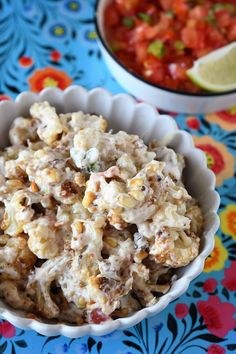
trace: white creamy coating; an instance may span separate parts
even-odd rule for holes
[[[106,131],[107,123],[103,117],[79,112],[60,114],[47,102],[33,103],[30,109],[31,117],[20,117],[15,120],[10,131],[12,146],[0,152],[0,217],[1,221],[0,240],[0,296],[12,306],[29,312],[33,315],[79,325],[85,322],[100,322],[126,316],[141,308],[156,303],[160,294],[166,293],[172,284],[174,269],[187,265],[198,255],[203,222],[201,211],[197,203],[188,193],[182,181],[184,158],[166,146],[158,146],[158,142],[150,143],[149,147],[137,136],[122,131],[115,133]]]

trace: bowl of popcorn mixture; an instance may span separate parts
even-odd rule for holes
[[[178,129],[174,120],[169,116],[161,115],[152,107],[144,103],[138,103],[128,95],[122,94],[114,96],[99,88],[88,92],[80,86],[73,86],[64,91],[51,87],[38,94],[28,92],[20,94],[15,101],[0,103],[0,216],[1,220],[0,237],[0,315],[20,328],[31,328],[43,334],[76,337],[89,334],[101,335],[131,326],[149,316],[157,314],[171,302],[185,292],[190,282],[202,271],[205,259],[214,247],[214,236],[219,224],[217,213],[219,197],[215,190],[215,177],[207,167],[203,153],[194,147],[191,135]]]

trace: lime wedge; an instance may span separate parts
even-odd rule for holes
[[[198,86],[206,90],[214,92],[223,92],[232,90],[236,89],[236,41],[230,44],[214,51],[206,55],[195,61],[193,67],[187,71],[188,77]]]

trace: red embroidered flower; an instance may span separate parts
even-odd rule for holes
[[[33,62],[32,58],[31,58],[27,56],[21,56],[23,57],[19,58],[19,64],[24,67],[30,67],[33,63]]]
[[[208,301],[198,301],[197,306],[199,312],[203,317],[205,323],[207,327],[208,331],[217,336],[222,338],[226,336],[228,332],[236,326],[236,321],[233,316],[234,316],[236,310],[233,304],[222,302],[218,296],[209,296]]]
[[[209,346],[207,350],[207,354],[223,354],[225,353],[225,349],[222,347],[216,344],[213,344]]]
[[[198,147],[206,153],[207,157],[207,161],[209,166],[214,173],[217,174],[222,171],[225,167],[225,162],[222,155],[218,149],[216,147],[209,144],[204,144],[206,145],[196,146]]]
[[[236,261],[232,261],[230,268],[225,269],[224,274],[224,278],[222,281],[222,285],[226,288],[231,291],[236,291]]]
[[[192,116],[190,118],[189,116],[186,120],[187,125],[190,129],[195,130],[199,130],[200,126],[200,122],[196,117]]]
[[[4,94],[0,94],[0,101],[8,100],[12,100],[11,99],[8,95]]]
[[[225,122],[236,123],[236,116],[234,112],[234,114],[229,112],[230,111],[220,111],[222,112],[218,112],[218,114],[222,120],[227,121]]]
[[[46,68],[38,70],[37,69],[29,79],[30,89],[35,92],[38,92],[47,87],[57,87],[61,89],[65,89],[67,87],[71,84],[72,80],[65,72],[51,67],[46,67]]]
[[[210,278],[206,280],[203,286],[203,290],[206,292],[214,292],[217,286],[217,282],[214,278]]]
[[[10,323],[7,321],[2,321],[0,324],[0,333],[3,337],[8,338],[10,338],[14,336],[16,332],[16,330],[14,326]]]
[[[189,311],[188,306],[186,304],[180,303],[175,306],[175,314],[177,318],[181,319],[187,316]]]
[[[53,50],[50,54],[51,59],[52,61],[57,62],[61,59],[61,53],[59,51],[55,50]]]

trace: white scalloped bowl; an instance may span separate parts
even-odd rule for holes
[[[186,160],[185,177],[187,189],[200,203],[204,216],[204,230],[201,241],[200,255],[187,266],[177,271],[177,278],[168,293],[162,296],[157,304],[139,311],[128,317],[118,319],[101,324],[87,324],[80,326],[75,326],[64,324],[52,324],[33,319],[28,319],[22,311],[16,311],[0,300],[0,316],[18,327],[25,329],[32,329],[47,336],[62,335],[73,338],[88,335],[105,335],[117,329],[124,329],[134,325],[146,318],[155,315],[164,309],[169,303],[177,298],[186,291],[191,281],[202,272],[205,260],[214,247],[214,236],[219,226],[219,219],[217,212],[219,205],[219,196],[215,190],[215,176],[207,167],[204,154],[194,147],[192,137],[186,132],[178,129],[174,120],[166,115],[159,115],[153,107],[144,103],[138,103],[132,98],[126,94],[112,95],[103,89],[99,88],[88,91],[78,86],[72,86],[64,91],[54,88],[48,88],[37,94],[30,92],[25,92],[19,95],[15,101],[5,101],[0,103],[0,147],[8,146],[8,131],[13,120],[18,116],[27,116],[30,107],[33,102],[46,100],[56,107],[57,111],[63,113],[81,110],[85,112],[101,114],[109,121],[109,127],[115,131],[123,130],[129,133],[139,134],[146,142],[155,139],[162,140],[176,151],[184,155]]]

